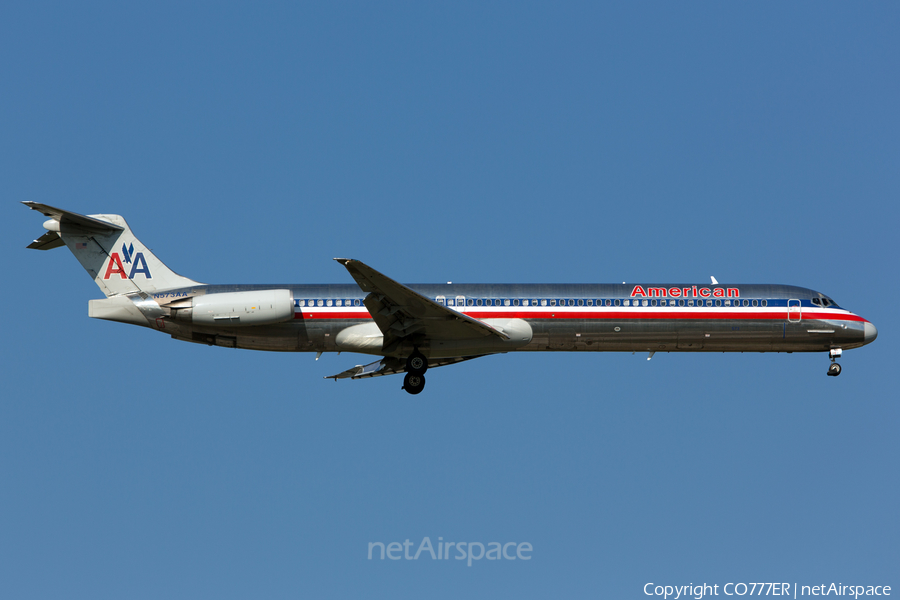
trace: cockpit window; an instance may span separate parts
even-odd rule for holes
[[[826,307],[838,307],[837,303],[829,297],[819,294],[819,297],[811,299],[813,303],[819,306]]]

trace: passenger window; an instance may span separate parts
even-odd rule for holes
[[[504,306],[509,306],[511,305],[511,301],[509,299],[505,299],[504,302]]]
[[[683,299],[679,299],[681,300],[678,300],[678,305],[683,307],[684,305],[685,307],[685,301]]]
[[[584,304],[584,300],[579,299],[578,301],[578,305],[581,306],[585,305]]]
[[[542,299],[540,302],[541,306],[546,306],[548,305],[548,301],[546,299]]]
[[[722,306],[722,301],[719,299],[718,298],[715,302],[715,305],[718,306]]]
[[[615,306],[620,306],[620,300],[618,299],[617,298],[614,302]],[[607,303],[609,303],[609,300],[607,300]]]
[[[694,306],[694,301],[693,299],[689,299],[688,302],[688,306]]]
[[[711,307],[713,304],[712,300],[706,300],[706,305],[707,307]]]
[[[476,305],[478,306],[482,306],[483,304],[483,300],[481,299],[477,299],[476,301]]]
[[[758,301],[753,299],[752,304],[754,307],[758,306]]]
[[[455,306],[455,299],[448,299],[447,301],[447,305],[450,306]]]
[[[657,299],[656,301],[655,299],[650,301],[651,306],[657,306]]]
[[[520,304],[520,300],[518,299],[514,299],[513,301],[513,305],[515,306],[519,306]]]
[[[317,303],[318,306],[320,307],[324,306],[324,300],[318,300]]]
[[[766,307],[767,305],[767,300],[761,300],[761,306]]]
[[[473,299],[468,299],[466,302],[467,306],[473,306],[474,304],[474,303]]]
[[[745,307],[749,306],[749,300],[745,299],[743,301],[743,306]]]

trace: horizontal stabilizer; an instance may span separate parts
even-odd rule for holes
[[[49,231],[40,237],[26,247],[30,249],[49,250],[66,245],[57,232]]]
[[[35,202],[26,201],[21,202],[28,207],[41,213],[53,219],[62,224],[74,225],[89,231],[99,232],[122,231],[124,228],[109,222]]]

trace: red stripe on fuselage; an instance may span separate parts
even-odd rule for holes
[[[562,310],[554,311],[543,309],[539,311],[500,311],[496,312],[478,311],[468,311],[461,313],[476,319],[505,318],[536,319],[613,320],[645,319],[662,320],[674,319],[695,320],[788,320],[786,311],[745,311],[740,309],[709,311],[703,309],[670,311],[666,310],[649,311],[641,310],[597,311],[568,311]],[[366,311],[304,311],[295,313],[294,319],[371,320],[371,316]],[[801,313],[802,320],[828,320],[868,322],[863,317],[850,313],[837,313],[815,312],[807,310]]]

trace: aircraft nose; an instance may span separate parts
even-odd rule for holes
[[[867,344],[875,340],[878,334],[877,330],[875,326],[869,322],[866,322],[864,326],[864,343]]]

